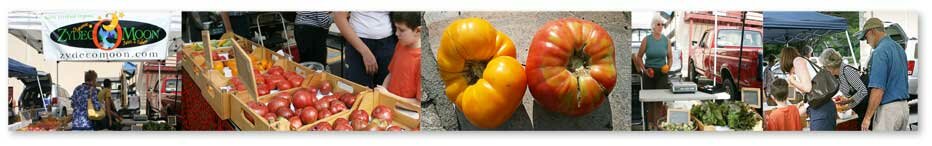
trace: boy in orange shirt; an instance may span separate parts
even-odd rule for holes
[[[386,90],[400,100],[418,105],[420,105],[421,93],[420,61],[421,55],[421,36],[422,26],[421,28],[422,14],[419,12],[392,12],[390,15],[391,20],[394,24],[395,30],[395,34],[398,38],[395,52],[388,67],[389,73],[383,84],[384,88],[378,88],[378,90]]]
[[[771,99],[777,102],[777,109],[772,110],[767,116],[765,122],[767,131],[802,131],[800,112],[796,106],[787,104],[786,100],[788,93],[788,83],[783,79],[776,79],[770,87]]]

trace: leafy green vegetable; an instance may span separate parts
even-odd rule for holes
[[[694,131],[696,128],[693,122],[683,123],[677,124],[666,122],[662,122],[661,124],[661,128],[666,131]]]
[[[146,131],[171,131],[172,129],[171,125],[164,123],[148,122],[143,124],[143,130]]]
[[[762,119],[746,103],[733,101],[729,101],[722,103],[718,103],[709,101],[705,101],[701,104],[694,106],[691,110],[691,114],[701,121],[703,124],[707,125],[726,126],[732,129],[739,130],[750,130]]]

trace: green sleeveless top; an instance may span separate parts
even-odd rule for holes
[[[645,66],[653,68],[659,68],[666,64],[667,64],[667,58],[669,39],[665,36],[661,36],[660,39],[655,39],[653,35],[650,35],[646,37],[646,45],[646,53]]]

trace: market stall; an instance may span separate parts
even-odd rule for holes
[[[766,12],[764,20],[764,29],[766,32],[764,38],[765,43],[772,44],[779,44],[783,45],[791,43],[812,41],[826,35],[841,33],[845,33],[845,36],[850,36],[848,31],[848,21],[844,18],[828,15],[818,12]],[[838,111],[836,123],[839,129],[844,129],[852,127],[859,124],[858,116],[851,109],[844,111]],[[769,79],[778,78],[785,78],[785,74],[779,70],[779,63],[770,67],[764,77]],[[777,107],[773,101],[767,101],[763,109],[765,114],[769,114],[769,112]],[[854,54],[854,50],[850,37],[846,37],[849,54]],[[787,100],[794,104],[804,101],[803,99]],[[858,66],[858,59],[854,57],[854,66]],[[805,119],[802,124],[808,127]]]
[[[55,74],[62,75],[59,71],[76,71],[69,69],[58,69],[67,62],[93,62],[98,63],[115,62],[137,62],[150,61],[164,63],[169,56],[170,44],[180,31],[172,28],[180,28],[180,17],[179,13],[163,12],[128,11],[13,11],[9,17],[10,21],[10,34],[18,38],[35,50],[44,59],[37,63],[54,63]],[[74,67],[86,72],[88,68],[102,73],[121,72],[121,80],[117,82],[119,90],[114,90],[120,104],[115,105],[141,105],[132,103],[124,103],[128,101],[142,101],[123,98],[134,93],[135,86],[132,81],[126,82],[122,76],[124,71],[120,69],[107,70],[112,66],[102,68],[90,67],[84,68],[82,63],[82,67]],[[67,90],[57,86],[63,79],[57,76],[53,83],[49,74],[45,73],[45,78],[42,87],[51,86],[51,92],[46,88],[42,88],[41,94],[58,96],[56,92],[67,92]],[[146,112],[135,112],[127,117],[145,117]],[[66,124],[71,122],[70,118],[59,118]],[[78,76],[66,76],[66,80],[70,81]],[[42,121],[46,123],[60,123],[52,121]],[[37,62],[33,60],[26,60],[33,64]],[[60,115],[71,115],[67,111]],[[140,118],[143,122],[150,119]],[[29,58],[29,56],[16,56],[20,57]],[[25,49],[23,48],[10,48],[14,49]],[[67,128],[59,130],[71,130]],[[65,82],[66,84],[75,82]]]
[[[10,111],[19,111],[10,113],[13,118],[9,119],[13,123],[10,127],[10,131],[59,131],[67,129],[67,122],[71,121],[68,115],[63,114],[64,107],[59,105],[57,97],[50,96],[52,84],[49,80],[49,74],[39,71],[34,67],[22,63],[13,59],[9,59],[8,69],[10,78],[15,78],[23,82],[26,86],[24,90],[24,94],[14,100],[11,100],[13,107],[8,107]]]
[[[394,97],[373,89],[362,86],[325,71],[311,68],[293,61],[283,52],[276,52],[250,40],[231,33],[227,33],[217,40],[205,35],[204,42],[196,42],[185,44],[181,51],[182,63],[185,79],[183,84],[197,86],[183,98],[202,97],[209,109],[200,109],[212,115],[199,115],[206,117],[216,117],[207,119],[199,124],[219,125],[200,128],[196,130],[285,131],[373,130],[419,130],[419,105],[399,101]],[[194,122],[183,122],[183,124],[198,124]],[[224,124],[229,124],[229,128],[225,128]]]

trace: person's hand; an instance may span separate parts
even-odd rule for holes
[[[870,131],[870,128],[869,130],[871,123],[871,118],[867,117],[869,118],[864,118],[861,124],[861,131]]]
[[[832,99],[835,100],[836,104],[843,105],[845,105],[851,103],[852,101],[854,101],[849,98],[847,98],[843,96],[836,96],[836,97]]]
[[[798,105],[797,108],[798,109],[800,114],[803,115],[805,115],[807,113],[808,109],[807,107],[804,107],[804,105]]]
[[[372,53],[361,53],[362,58],[365,66],[366,72],[366,73],[370,75],[374,75],[378,70],[378,64],[376,59]]]
[[[653,78],[654,78],[655,74],[654,70],[652,69],[648,69],[647,73],[648,77]]]
[[[837,95],[831,98],[835,103],[836,104],[841,104],[841,103],[844,99],[845,98],[839,95]]]

